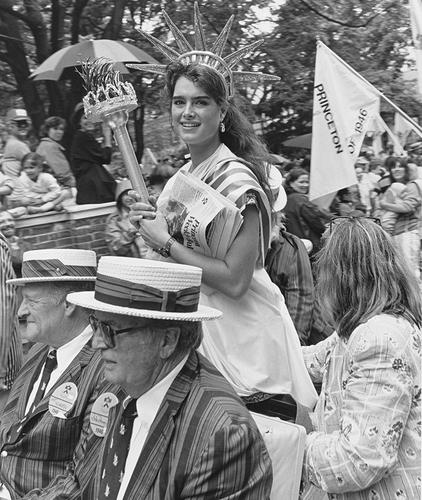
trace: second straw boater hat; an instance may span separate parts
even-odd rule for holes
[[[88,309],[124,315],[154,319],[189,321],[211,320],[220,317],[222,313],[214,308],[199,305],[199,300],[202,270],[197,267],[173,263],[134,258],[106,256],[99,259],[95,292],[83,292],[71,293],[66,297],[69,302]]]
[[[24,252],[22,266],[22,277],[6,281],[16,285],[24,285],[28,283],[67,281],[94,281],[96,277],[96,253],[90,250],[76,249],[44,249]]]

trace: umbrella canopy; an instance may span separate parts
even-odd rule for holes
[[[128,72],[123,63],[159,63],[153,57],[135,46],[125,42],[105,39],[98,40],[87,40],[61,49],[50,56],[36,69],[31,73],[30,78],[37,80],[59,80],[66,68],[78,66],[85,60],[104,57],[116,63],[116,69],[124,73]]]
[[[283,142],[282,144],[287,147],[298,148],[311,149],[312,133],[307,133],[309,134],[306,134],[294,137]]]

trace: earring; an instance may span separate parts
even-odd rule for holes
[[[225,126],[224,122],[220,122],[220,129],[221,133],[224,133],[225,131]]]

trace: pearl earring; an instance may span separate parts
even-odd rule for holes
[[[220,122],[220,129],[221,133],[224,133],[225,131],[225,126],[224,122]]]

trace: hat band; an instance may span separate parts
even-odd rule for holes
[[[52,259],[48,260],[27,260],[22,263],[22,278],[29,278],[54,277],[83,277],[90,276],[95,277],[96,270],[95,266],[83,266],[67,265],[57,259]]]
[[[157,288],[142,284],[135,283],[101,274],[97,274],[94,296],[96,300],[112,305],[137,309],[150,310],[168,312],[196,312],[198,309],[200,290],[200,286],[194,286],[176,291],[163,291]]]

